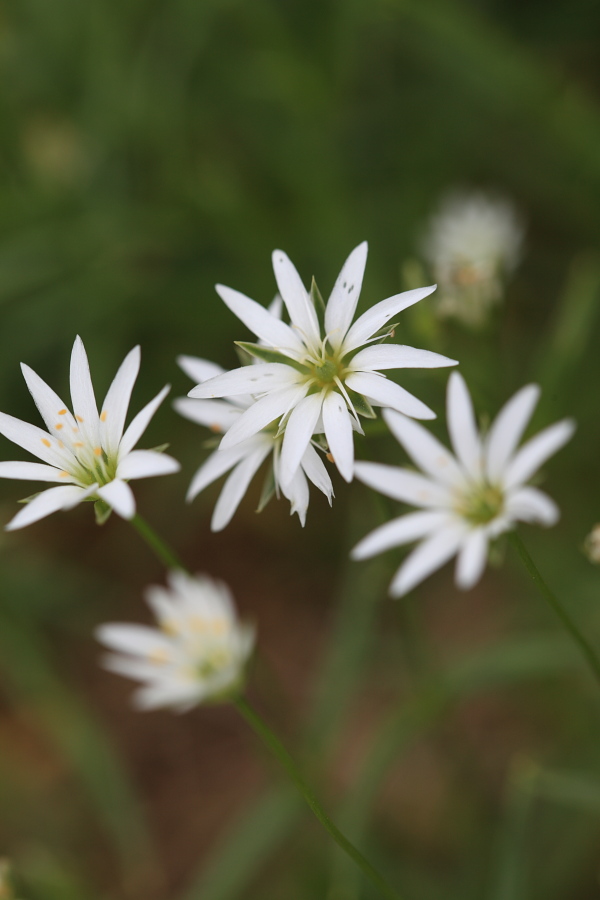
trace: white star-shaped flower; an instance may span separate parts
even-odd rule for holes
[[[539,386],[530,385],[523,388],[505,404],[485,436],[479,434],[468,389],[462,376],[454,372],[449,379],[447,401],[448,428],[455,456],[422,426],[394,411],[384,411],[385,420],[396,438],[423,473],[378,463],[360,462],[356,463],[356,476],[367,485],[394,499],[420,507],[420,511],[401,516],[378,528],[362,540],[352,551],[353,559],[365,559],[393,547],[421,540],[396,573],[390,589],[392,596],[402,596],[457,554],[455,578],[459,588],[468,589],[478,581],[486,564],[489,541],[512,528],[516,521],[554,525],[560,513],[553,500],[540,490],[525,484],[541,465],[571,438],[575,424],[570,420],[563,420],[547,428],[518,448],[519,443],[539,398]]]
[[[381,370],[400,368],[432,368],[455,365],[456,361],[435,353],[406,346],[373,344],[392,334],[390,320],[398,313],[431,293],[435,287],[421,288],[396,295],[375,305],[352,324],[361,288],[367,253],[366,241],[354,249],[341,270],[326,306],[319,317],[316,291],[307,292],[298,273],[286,254],[279,250],[273,253],[273,266],[278,287],[291,321],[289,326],[249,297],[219,284],[216,289],[224,302],[260,340],[259,344],[240,344],[262,362],[217,375],[191,390],[188,396],[198,399],[251,395],[255,400],[231,426],[223,437],[221,450],[231,449],[273,424],[283,437],[279,465],[279,479],[282,489],[286,490],[294,478],[314,434],[323,432],[338,470],[347,481],[352,480],[354,459],[353,430],[363,431],[357,414],[373,417],[371,404],[395,409],[415,418],[434,418],[435,414],[421,401],[382,374]]]
[[[171,571],[168,575],[168,588],[153,586],[146,590],[145,597],[159,625],[159,629],[135,624],[106,624],[98,628],[96,634],[99,641],[115,652],[105,657],[103,664],[109,670],[141,682],[143,686],[136,691],[133,701],[141,710],[168,706],[182,712],[203,701],[220,701],[232,698],[242,686],[244,668],[255,643],[254,629],[238,620],[232,596],[225,584],[200,575],[192,576],[179,571]]]
[[[124,427],[131,394],[140,366],[140,347],[134,348],[123,361],[109,389],[99,414],[96,405],[87,356],[81,339],[76,337],[71,357],[70,384],[73,414],[57,394],[27,365],[22,364],[23,375],[48,431],[0,412],[0,433],[19,446],[41,459],[42,463],[19,461],[0,462],[0,478],[56,483],[60,486],[47,489],[30,500],[5,528],[11,530],[22,528],[58,510],[72,508],[87,499],[100,500],[124,518],[129,519],[135,515],[135,499],[128,480],[172,473],[179,470],[179,463],[166,454],[150,450],[133,450],[169,389],[168,385],[134,417],[125,432]]]

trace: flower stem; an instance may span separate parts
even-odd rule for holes
[[[390,900],[401,900],[399,896],[352,843],[342,834],[324,810],[316,797],[304,780],[295,763],[283,745],[258,714],[244,698],[240,697],[235,702],[236,707],[242,716],[271,752],[276,757],[291,779],[313,813],[329,833],[333,839],[348,855],[362,871],[378,888],[382,896]]]
[[[527,570],[540,591],[577,645],[594,673],[596,679],[600,684],[600,660],[596,652],[580,631],[563,606],[550,589],[546,583],[518,534],[514,531],[508,536],[517,550]]]
[[[134,517],[130,520],[133,526],[148,545],[159,560],[170,569],[179,569],[185,572],[187,570],[176,554],[168,545],[140,515],[136,513]]]

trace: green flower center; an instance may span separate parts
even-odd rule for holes
[[[342,363],[342,358],[331,352],[328,342],[324,341],[320,349],[320,354],[307,357],[302,363],[310,370],[306,377],[314,391],[330,390],[339,382],[343,382],[347,372],[347,366]]]
[[[475,487],[471,494],[461,498],[458,510],[461,516],[475,525],[486,525],[502,513],[504,505],[504,492],[498,487],[485,483]]]

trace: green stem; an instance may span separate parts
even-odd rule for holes
[[[258,714],[248,703],[244,698],[240,697],[235,702],[236,707],[242,716],[271,752],[276,757],[291,779],[313,813],[329,833],[333,839],[348,855],[362,871],[377,887],[382,895],[389,900],[400,900],[399,896],[358,850],[339,830],[323,809],[317,798],[304,780],[294,761],[279,740]]]
[[[176,554],[145,520],[137,513],[130,521],[133,526],[148,545],[159,560],[169,568],[174,569],[179,569],[186,572],[186,568]]]
[[[527,570],[539,589],[579,648],[592,670],[600,685],[600,660],[596,652],[580,631],[560,602],[549,588],[531,557],[519,535],[514,531],[508,536],[517,550]]]

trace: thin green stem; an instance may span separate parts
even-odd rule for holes
[[[390,900],[401,900],[399,896],[352,843],[342,834],[324,810],[316,797],[304,780],[295,763],[283,745],[258,714],[245,699],[241,697],[235,701],[236,707],[242,716],[284,768],[309,807],[334,840],[348,855],[362,871],[378,888],[382,896]]]
[[[540,591],[577,645],[594,673],[596,680],[600,683],[600,659],[592,646],[586,639],[560,602],[549,588],[531,557],[519,535],[514,531],[508,536],[517,550],[527,570]]]
[[[177,555],[168,545],[138,513],[130,520],[133,526],[148,545],[159,560],[169,568],[174,569],[179,569],[185,572],[187,570]]]

